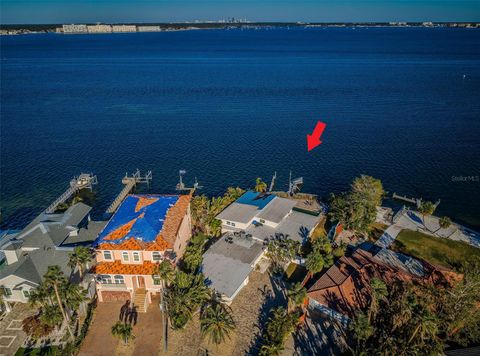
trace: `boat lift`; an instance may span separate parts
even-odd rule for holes
[[[108,208],[106,211],[106,214],[113,214],[125,198],[135,186],[139,183],[145,183],[149,186],[152,179],[152,172],[148,171],[146,175],[142,176],[138,168],[132,176],[128,176],[127,172],[122,180],[122,182],[125,186]]]
[[[98,183],[96,175],[93,175],[93,173],[81,173],[78,177],[74,177],[70,182],[70,187],[51,204],[45,211],[46,214],[50,214],[54,213],[59,205],[65,202],[73,195],[77,192],[83,189],[88,189],[92,190],[92,186]]]
[[[195,177],[195,182],[193,186],[194,187],[187,187],[183,181],[183,177],[186,173],[186,170],[182,169],[180,170],[179,171],[179,183],[177,183],[176,188],[177,191],[189,191],[203,188],[203,186],[200,186],[197,180],[197,177]]]

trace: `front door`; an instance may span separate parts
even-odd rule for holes
[[[145,288],[145,281],[143,276],[139,276],[137,277],[138,279],[138,288],[143,289]]]

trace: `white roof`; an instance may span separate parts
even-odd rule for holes
[[[257,207],[253,205],[242,204],[234,202],[222,211],[217,217],[217,219],[232,221],[234,222],[247,223],[255,216],[258,211]]]
[[[279,223],[292,209],[296,204],[296,202],[289,199],[282,198],[276,197],[269,203],[267,205],[257,216],[258,219],[262,219],[276,223]]]

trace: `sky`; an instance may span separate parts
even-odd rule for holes
[[[406,0],[235,0],[67,0],[0,0],[1,6],[0,20],[2,24],[61,23],[104,22],[108,23],[123,22],[175,22],[199,20],[218,20],[232,17],[246,19],[250,21],[294,21],[317,22],[351,22],[400,21],[480,21],[480,0],[426,0],[420,1]]]

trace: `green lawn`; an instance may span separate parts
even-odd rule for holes
[[[392,247],[394,250],[423,259],[433,264],[455,269],[462,265],[464,261],[476,256],[480,258],[480,249],[476,248],[465,243],[444,238],[438,238],[419,232],[405,229],[400,232],[395,241]]]

